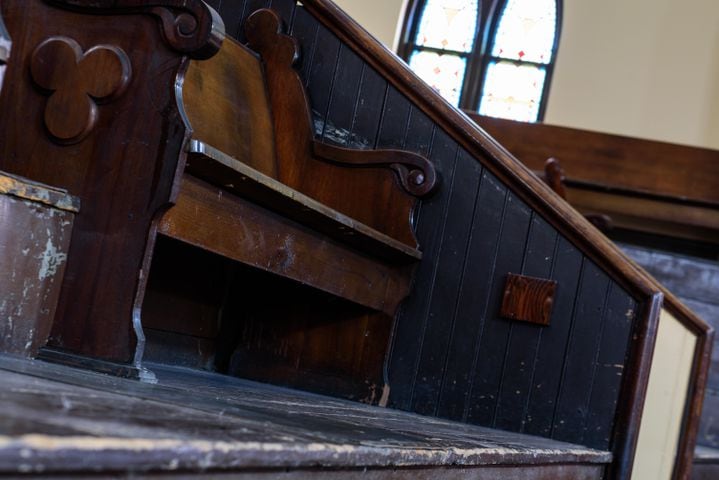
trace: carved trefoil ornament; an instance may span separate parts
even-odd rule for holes
[[[60,144],[74,144],[83,140],[94,129],[99,116],[98,105],[105,104],[117,99],[126,89],[131,79],[132,72],[129,57],[121,48],[111,45],[97,45],[84,52],[78,42],[68,37],[59,36],[48,38],[38,45],[32,53],[30,67],[32,79],[41,90],[49,96],[44,113],[44,124],[51,138]]]

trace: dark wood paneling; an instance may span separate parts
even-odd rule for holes
[[[510,336],[511,322],[500,317],[499,312],[507,273],[520,271],[522,267],[532,211],[520,200],[510,192],[506,196],[498,248],[494,262],[494,276],[483,279],[490,284],[487,308],[483,320],[483,331],[477,346],[478,352],[474,355],[479,359],[469,387],[469,406],[466,417],[467,421],[482,425],[494,425],[497,401],[503,380],[503,370]]]
[[[306,87],[310,76],[310,70],[313,63],[313,58],[317,44],[318,34],[320,27],[318,23],[307,11],[304,7],[298,5],[296,8],[290,33],[297,41],[300,47],[300,51],[299,60],[297,65],[299,73],[303,81]]]
[[[410,117],[411,104],[406,98],[393,87],[389,87],[386,94],[386,98],[381,118],[379,119],[377,145],[378,148],[393,148],[400,149],[404,148],[408,124]]]
[[[374,70],[363,63],[362,68],[361,83],[351,131],[351,136],[354,148],[372,148],[376,147],[378,131],[378,127],[388,89],[387,82]]]
[[[581,442],[583,435],[582,427],[585,421],[594,381],[599,345],[605,322],[606,303],[610,285],[608,277],[592,262],[586,261],[583,268],[577,296],[569,342],[565,354],[565,363],[562,376],[562,386],[557,400],[552,437],[571,442]]]
[[[561,374],[565,360],[566,347],[572,322],[580,276],[583,267],[584,259],[580,252],[565,239],[559,236],[553,270],[551,278],[558,283],[551,328],[542,330],[534,367],[536,372],[531,385],[531,391],[526,408],[526,417],[523,431],[534,435],[551,436],[556,399],[561,385]]]
[[[334,81],[339,61],[340,43],[336,36],[320,25],[317,34],[317,42],[313,54],[306,81],[307,92],[312,110],[315,124],[315,136],[321,136],[323,131],[320,127],[326,124],[330,100],[330,95],[333,89]]]
[[[507,354],[504,370],[505,377],[498,400],[494,425],[498,428],[521,432],[526,421],[527,407],[532,391],[533,379],[547,378],[549,372],[535,370],[540,339],[547,329],[534,325],[516,323],[512,325],[511,339],[507,347]],[[533,216],[531,224],[526,256],[521,274],[548,279],[552,276],[558,242],[557,232],[539,217]],[[549,326],[554,327],[552,322]]]
[[[429,307],[429,293],[432,288],[437,268],[436,262],[421,262],[418,267],[415,285],[403,308],[403,314],[397,319],[394,336],[395,340],[391,356],[389,375],[392,389],[392,404],[397,408],[410,409],[417,363],[422,346],[423,339],[421,332],[425,324]],[[451,184],[454,173],[458,150],[456,144],[445,135],[439,134],[433,143],[430,158]],[[435,258],[440,251],[443,226],[443,221],[439,219],[439,223],[420,222],[417,229],[418,242],[422,244],[423,254]],[[451,188],[442,188],[437,194],[422,204],[422,210],[429,212],[433,218],[445,219],[448,210]]]
[[[616,285],[612,283],[606,302],[606,310],[604,314],[604,325],[594,372],[594,383],[584,427],[582,443],[597,448],[607,448],[611,441],[613,417],[619,397],[625,366],[627,361],[628,341],[630,337],[632,325],[636,314],[636,302],[632,299],[627,297]]]
[[[437,412],[440,416],[456,420],[464,420],[468,406],[468,388],[479,360],[476,346],[481,336],[485,313],[488,307],[489,289],[488,278],[494,277],[495,265],[493,261],[496,255],[507,193],[507,189],[489,172],[483,171],[476,207],[472,217],[471,246],[466,257],[465,278],[460,289],[453,335],[448,348],[445,374]],[[423,216],[422,220],[431,224],[431,220]],[[423,277],[419,274],[418,282]]]
[[[451,183],[445,186],[449,193],[444,228],[437,255],[435,278],[448,279],[444,282],[435,282],[430,290],[418,291],[428,300],[428,311],[416,316],[415,319],[424,318],[423,328],[420,332],[420,338],[432,340],[422,342],[412,398],[412,410],[422,414],[435,414],[438,406],[438,398],[446,369],[447,355],[447,348],[450,342],[456,315],[457,298],[463,282],[463,275],[470,239],[471,222],[467,221],[467,214],[472,214],[475,207],[482,169],[480,165],[468,158],[466,152],[460,151]],[[419,226],[420,232],[436,228],[431,223],[421,222]]]
[[[341,46],[339,53],[339,57],[332,84],[332,90],[329,96],[329,106],[325,118],[330,119],[332,123],[322,121],[322,129],[317,134],[324,142],[342,146],[352,147],[354,143],[351,138],[351,131],[355,115],[356,106],[358,101],[360,83],[363,65],[360,59],[347,47]]]

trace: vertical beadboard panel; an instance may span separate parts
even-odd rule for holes
[[[434,414],[437,409],[438,399],[447,361],[447,353],[453,330],[458,296],[462,283],[470,237],[471,223],[467,218],[468,213],[473,214],[476,203],[482,170],[480,165],[468,156],[465,151],[461,151],[458,157],[447,210],[445,227],[437,256],[437,266],[436,277],[449,280],[445,282],[435,282],[431,291],[425,293],[429,298],[429,307],[424,320],[424,332],[422,336],[425,340],[422,345],[412,397],[412,411],[423,414]]]
[[[518,322],[511,325],[510,337],[502,374],[503,380],[493,425],[498,428],[521,432],[526,421],[526,410],[535,377],[540,380],[557,372],[535,371],[535,362],[542,333],[556,320],[556,314],[548,327]],[[558,243],[558,233],[545,221],[534,214],[530,227],[530,233],[521,274],[539,278],[551,278],[555,254]]]
[[[434,286],[438,263],[434,262],[420,262],[413,290],[403,306],[402,313],[397,320],[389,365],[389,374],[391,390],[390,404],[394,407],[407,410],[411,409],[412,396],[423,342],[430,302],[430,293]],[[429,158],[434,162],[443,178],[443,188],[435,195],[422,204],[417,230],[417,236],[425,256],[436,258],[439,254],[450,201],[458,149],[456,143],[443,133],[438,133],[434,138]]]

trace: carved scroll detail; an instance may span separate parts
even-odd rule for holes
[[[98,104],[108,103],[120,96],[126,89],[131,77],[131,65],[127,55],[120,47],[109,45],[98,45],[83,53],[82,49],[76,41],[68,37],[50,37],[37,46],[31,55],[30,72],[36,85],[49,94],[44,114],[45,125],[52,138],[61,144],[71,144],[78,143],[90,133],[96,124],[98,116]]]
[[[193,58],[200,59],[208,59],[218,52],[225,36],[224,23],[218,14],[201,0],[45,0],[49,3],[64,8],[90,13],[122,14],[139,13],[147,13],[157,16],[160,20],[165,39],[170,47]]]
[[[415,196],[419,197],[429,194],[436,185],[436,172],[433,165],[426,158],[412,152],[397,150],[360,150],[343,148],[325,144],[315,141],[313,145],[313,151],[316,157],[330,162],[353,167],[386,167],[393,170],[405,191]]]
[[[437,177],[434,166],[430,161],[420,155],[411,152],[395,150],[368,150],[350,149],[332,146],[313,140],[309,102],[301,79],[293,66],[299,56],[299,48],[295,39],[282,33],[281,22],[276,13],[268,9],[260,9],[253,13],[246,22],[245,30],[249,47],[259,53],[265,63],[269,86],[270,96],[274,94],[282,96],[273,110],[275,129],[278,139],[278,153],[281,158],[285,145],[289,149],[288,158],[296,157],[295,151],[302,151],[306,147],[310,156],[314,159],[349,167],[386,168],[393,170],[403,189],[412,196],[423,196],[432,192],[437,184]]]

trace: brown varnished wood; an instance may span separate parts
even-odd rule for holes
[[[164,41],[173,49],[179,53],[186,54],[195,59],[208,59],[217,53],[221,46],[225,36],[224,25],[218,14],[203,1],[191,0],[75,0],[46,0],[46,2],[65,9],[96,14],[125,14],[140,13],[153,15],[159,19]]]
[[[504,318],[532,323],[546,326],[550,325],[554,297],[558,282],[550,280],[535,278],[522,275],[508,274],[506,280],[500,313]]]
[[[182,96],[185,111],[193,131],[193,137],[215,148],[272,178],[278,179],[275,149],[275,139],[268,97],[260,61],[255,54],[231,39],[227,39],[219,53],[208,61],[192,62],[185,76]]]
[[[154,217],[171,203],[178,169],[184,165],[182,146],[189,132],[181,116],[173,90],[186,66],[186,57],[176,49],[217,49],[218,29],[212,26],[212,16],[203,2],[184,2],[175,27],[182,29],[190,22],[209,35],[200,40],[191,34],[177,42],[172,41],[155,15],[172,15],[167,7],[178,3],[158,1],[152,6],[136,3],[128,10],[129,2],[55,2],[31,1],[4,1],[0,7],[10,33],[17,38],[0,100],[0,169],[65,189],[80,198],[84,207],[75,222],[64,280],[49,344],[55,347],[110,360],[126,362],[133,358],[136,339],[133,330],[133,309],[137,297],[142,297],[141,281],[149,235]],[[69,102],[71,115],[66,120],[82,127],[63,130],[61,109]],[[62,137],[71,137],[75,144],[61,144],[48,130],[49,125]],[[88,112],[95,103],[95,120],[88,122]],[[84,62],[100,61],[92,69]],[[100,96],[110,102],[97,101],[92,95]],[[64,39],[44,44],[58,35]],[[78,45],[84,59],[78,58]],[[71,102],[85,103],[81,108]],[[45,50],[57,46],[59,51]]]
[[[159,232],[254,267],[292,279],[373,309],[393,315],[399,303],[409,291],[409,274],[413,266],[389,265],[343,246],[288,219],[192,177],[186,174],[176,206],[164,215],[159,226]]]
[[[544,168],[545,180],[552,190],[560,196],[561,198],[566,199],[566,191],[564,183],[565,179],[565,174],[558,160],[554,158],[548,158],[544,164]]]
[[[416,201],[398,188],[392,173],[381,169],[347,169],[313,159],[313,137],[312,120],[304,87],[293,65],[298,58],[298,46],[294,39],[283,34],[280,20],[275,13],[269,10],[259,10],[248,19],[245,29],[249,47],[261,54],[264,65],[274,122],[280,181],[297,190],[347,215],[411,246],[416,247],[416,240],[408,222],[396,219],[408,219]],[[384,207],[381,211],[367,208],[367,200],[369,196]]]
[[[668,236],[719,243],[719,199],[715,186],[719,180],[719,152],[707,149],[543,124],[530,124],[469,114],[472,118],[492,135],[529,168],[541,171],[545,158],[556,157],[561,161],[566,177],[567,200],[584,214],[607,214],[617,227]]]
[[[129,58],[121,48],[114,46],[96,46],[84,53],[82,47],[72,38],[59,36],[48,38],[35,48],[30,59],[30,72],[33,80],[39,87],[47,92],[48,98],[44,114],[45,125],[52,137],[59,143],[71,144],[79,142],[91,132],[98,119],[98,103],[108,103],[122,94],[131,80],[131,68]]]
[[[531,169],[540,170],[547,158],[554,157],[560,160],[569,181],[582,181],[612,187],[617,187],[669,197],[719,205],[719,192],[715,189],[719,178],[719,152],[715,150],[551,125],[516,122],[468,113],[477,123]]]
[[[187,172],[242,197],[283,215],[305,226],[350,246],[392,262],[407,263],[421,259],[421,252],[411,247],[324,205],[302,193],[298,192],[209,146],[193,140],[190,146],[189,157],[186,168]]]

